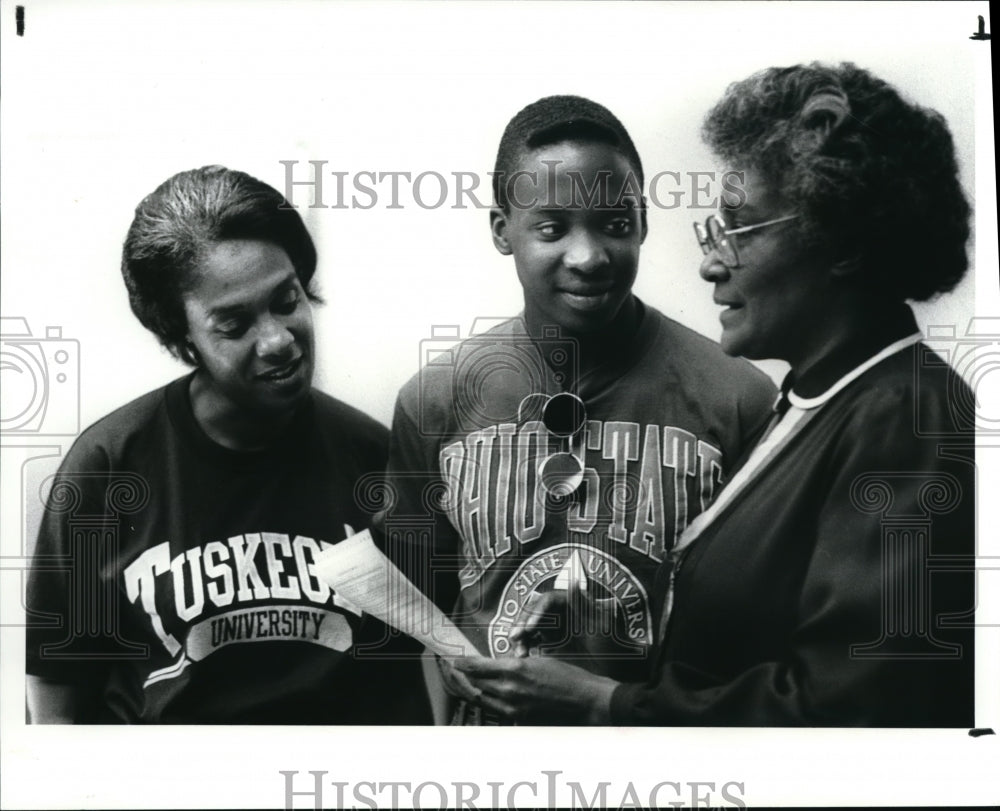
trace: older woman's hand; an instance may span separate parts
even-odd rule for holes
[[[608,677],[600,676],[555,658],[539,657],[496,659],[474,657],[457,659],[455,665],[481,693],[479,700],[481,705],[511,721],[526,723],[605,725],[610,723],[610,700],[618,682]]]
[[[479,690],[471,684],[465,674],[456,669],[453,660],[439,656],[435,656],[444,689],[451,696],[474,703],[479,703],[481,695]]]

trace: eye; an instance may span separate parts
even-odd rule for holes
[[[299,291],[294,287],[286,290],[278,299],[273,306],[274,310],[281,314],[290,314],[295,311],[299,303],[300,299]]]
[[[553,221],[546,221],[535,226],[535,230],[543,237],[547,239],[557,239],[566,233],[563,224]]]
[[[757,223],[752,223],[738,222],[732,227],[739,228],[749,227],[751,230],[733,236],[731,239],[738,240],[741,245],[750,243],[766,233],[766,229],[758,229],[752,227]]]
[[[731,230],[742,226],[744,223],[732,209],[721,208],[718,215],[727,230]]]
[[[241,337],[246,333],[248,326],[246,319],[237,317],[232,317],[218,323],[215,327],[215,331],[224,338],[235,339]]]
[[[606,229],[609,233],[615,236],[625,236],[633,233],[633,223],[630,218],[622,217],[613,219],[607,224]]]

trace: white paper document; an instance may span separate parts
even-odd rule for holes
[[[439,656],[451,657],[480,655],[476,648],[443,612],[416,587],[375,545],[369,531],[365,530],[337,544],[317,557],[315,567],[317,577],[354,605],[420,642]]]

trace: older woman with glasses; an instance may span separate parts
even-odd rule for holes
[[[837,67],[815,65],[767,69],[731,86],[705,120],[707,143],[745,183],[696,234],[705,256],[700,271],[723,310],[721,345],[727,353],[753,359],[780,358],[791,364],[770,425],[711,507],[688,526],[661,572],[659,643],[648,684],[620,684],[551,658],[460,661],[487,707],[525,722],[683,725],[964,726],[973,725],[974,434],[971,414],[961,413],[974,396],[947,364],[924,344],[906,300],[925,300],[952,289],[966,272],[969,206],[959,184],[953,142],[942,116],[905,100],[888,84],[848,63]]]

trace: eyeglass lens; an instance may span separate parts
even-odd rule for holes
[[[724,263],[730,266],[734,266],[738,264],[738,260],[733,242],[725,233],[725,226],[717,216],[713,216],[708,218],[707,224],[708,236],[710,244],[717,252]]]

